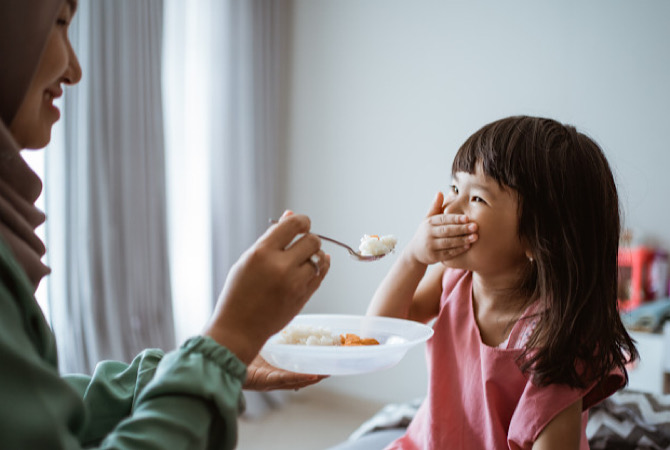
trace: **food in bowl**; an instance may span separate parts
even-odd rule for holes
[[[306,345],[313,346],[350,346],[373,345],[379,345],[379,342],[373,338],[363,338],[353,333],[347,333],[338,335],[334,333],[327,327],[322,327],[306,325],[290,325],[282,330],[276,343],[281,344]]]
[[[375,235],[369,235],[365,234],[361,239],[359,249],[362,255],[369,256],[373,256],[384,255],[393,251],[397,243],[397,238],[393,235],[387,235],[383,236]]]
[[[340,339],[341,345],[346,346],[374,345],[380,345],[379,341],[373,338],[362,338],[355,334],[352,333],[340,334]]]
[[[306,325],[290,325],[281,331],[280,336],[277,340],[277,343],[283,344],[306,345],[319,345],[323,346],[340,344],[340,340],[339,336],[331,332],[330,328]]]
[[[432,327],[413,321],[390,317],[335,314],[303,314],[295,317],[287,326],[300,325],[308,325],[327,328],[337,334],[354,332],[363,337],[373,337],[379,340],[380,345],[358,346],[323,346],[289,345],[277,343],[281,333],[276,334],[267,341],[261,350],[260,355],[273,366],[296,373],[315,374],[334,376],[352,375],[375,372],[395,366],[406,354],[409,349],[426,341],[433,333]]]

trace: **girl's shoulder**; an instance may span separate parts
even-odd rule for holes
[[[466,270],[460,269],[456,269],[447,267],[443,267],[442,284],[443,291],[451,292],[456,288],[460,281],[471,281],[471,272]]]
[[[443,267],[442,282],[442,293],[440,301],[440,309],[452,298],[458,300],[465,296],[469,296],[471,292],[472,282],[471,272],[466,270]],[[457,305],[463,302],[456,301]]]

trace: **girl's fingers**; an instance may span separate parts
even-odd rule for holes
[[[439,251],[448,250],[455,248],[461,247],[476,242],[478,238],[478,234],[471,234],[465,235],[443,238],[439,238],[434,240],[434,248]]]
[[[473,223],[462,225],[442,225],[436,226],[432,228],[432,233],[434,237],[441,238],[453,238],[463,236],[469,236],[474,234],[478,229],[477,224]]]
[[[444,200],[444,196],[442,192],[438,192],[435,197],[426,217],[429,217],[437,215],[442,214],[444,210],[443,205]]]
[[[459,214],[439,214],[433,216],[429,218],[429,223],[434,226],[447,225],[452,225],[465,224],[469,222],[468,216]]]
[[[467,243],[466,245],[438,251],[437,250],[436,255],[440,261],[445,261],[461,254],[470,249],[471,245]]]

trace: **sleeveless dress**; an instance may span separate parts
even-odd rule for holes
[[[531,307],[513,327],[507,340],[499,347],[492,347],[483,343],[474,315],[472,297],[472,273],[464,270],[447,269],[443,278],[443,292],[440,302],[440,313],[434,325],[434,334],[427,344],[428,373],[430,378],[428,395],[407,430],[406,434],[389,445],[386,449],[530,449],[544,427],[560,412],[579,399],[583,398],[581,449],[589,449],[585,433],[589,408],[609,396],[624,385],[626,379],[621,372],[613,372],[605,382],[585,389],[578,389],[556,384],[543,387],[536,386],[520,369],[516,360],[522,351],[522,346],[532,324]]]

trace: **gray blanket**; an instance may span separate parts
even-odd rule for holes
[[[622,390],[595,406],[591,408],[586,432],[591,448],[595,450],[605,449],[628,450],[657,450],[670,449],[670,395],[657,395],[626,390]],[[406,428],[413,418],[422,401],[418,398],[408,402],[388,404],[354,431],[348,440],[354,441],[366,434],[381,430]]]

